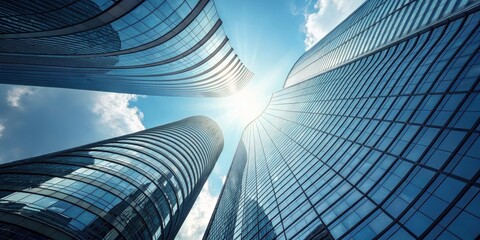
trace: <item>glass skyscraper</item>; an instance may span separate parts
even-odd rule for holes
[[[76,148],[55,153],[0,165],[0,238],[17,239],[171,239],[176,235],[213,168],[223,147],[223,136],[217,124],[207,117],[195,116],[158,127]]]
[[[371,0],[366,2],[347,19],[301,57],[289,73],[284,88],[274,94],[266,110],[244,130],[241,142],[204,238],[209,239],[453,239],[478,239],[480,232],[480,59],[480,1],[458,0]]]
[[[0,6],[0,83],[81,89],[152,95],[189,96],[226,96],[234,93],[244,86],[253,75],[243,64],[233,50],[222,28],[222,22],[219,18],[212,0],[125,0],[121,1],[101,0],[68,1],[62,0],[20,0],[18,1],[1,1]]]

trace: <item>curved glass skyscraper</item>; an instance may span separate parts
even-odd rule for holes
[[[221,26],[222,22],[218,16],[212,0],[126,0],[120,1],[102,0],[66,1],[62,0],[44,1],[19,0],[21,1],[3,1],[0,5],[0,83],[108,91],[149,95],[194,96],[227,96],[242,88],[253,75],[242,63],[233,50]]]
[[[21,239],[172,239],[177,233],[214,166],[223,146],[223,136],[217,124],[208,118],[197,116],[158,127],[68,150],[47,155],[0,165],[0,236],[8,238]]]
[[[369,0],[327,36],[303,55],[291,70],[283,90],[276,92],[264,113],[249,125],[243,134],[241,146],[245,151],[240,158],[235,158],[212,219],[205,235],[206,239],[359,239],[478,239],[480,235],[480,82],[480,1],[458,0]]]

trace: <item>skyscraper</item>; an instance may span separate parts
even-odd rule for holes
[[[242,189],[238,187],[242,184],[242,175],[245,169],[247,158],[247,152],[244,143],[240,142],[226,180],[229,187],[222,189],[221,196],[222,200],[217,205],[215,209],[215,213],[212,217],[211,222],[206,230],[206,234],[212,239],[232,239],[236,227],[235,223],[238,216],[234,213],[242,211],[246,208],[250,209],[244,218],[248,221],[254,221],[249,225],[257,231],[260,229],[267,234],[263,237],[271,239],[276,238],[275,232],[271,231],[273,228],[273,224],[265,213],[264,209],[261,208],[256,201],[250,200],[246,201],[244,209],[239,209],[239,205],[241,201],[241,197]],[[237,236],[243,239],[252,239],[252,236],[247,235],[248,231],[243,231],[242,234]],[[257,217],[260,221],[256,221]]]
[[[18,1],[3,1],[0,6],[0,83],[81,89],[153,95],[188,96],[227,96],[242,88],[253,75],[242,63],[231,47],[222,27],[213,2],[209,0],[184,0],[148,1],[129,0],[119,1],[102,0],[70,1],[56,0],[47,2],[39,0],[22,0]]]
[[[28,239],[172,239],[177,233],[214,166],[223,146],[223,136],[217,124],[208,118],[196,116],[158,127],[64,151],[5,164],[0,166],[0,235],[7,238]]]
[[[447,1],[427,0],[398,1],[394,0],[371,0],[366,2],[347,19],[301,57],[289,73],[284,89],[275,93],[263,114],[249,125],[243,134],[241,146],[245,151],[240,158],[235,158],[205,236],[206,239],[271,239],[273,235],[278,239],[477,239],[480,233],[480,96],[480,5],[478,1],[458,0]],[[225,217],[227,208],[232,210],[234,216]]]

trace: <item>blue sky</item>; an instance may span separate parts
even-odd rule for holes
[[[272,93],[281,89],[287,74],[297,59],[309,48],[361,4],[364,0],[241,0],[215,0],[216,7],[223,22],[223,27],[232,45],[242,61],[255,75],[247,87],[236,96],[225,98],[189,98],[142,96],[75,90],[5,85],[0,85],[0,163],[60,150],[164,124],[194,115],[205,115],[215,120],[222,128],[225,142],[224,149],[208,181],[179,234],[177,239],[199,239],[202,235],[221,189],[223,179],[226,175],[235,150],[244,128],[253,117],[240,114],[243,109],[255,109],[258,115],[267,104]]]

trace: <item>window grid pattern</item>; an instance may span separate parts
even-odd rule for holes
[[[311,79],[284,89],[274,94],[265,112],[247,127],[242,138],[247,154],[242,182],[233,239],[422,239],[475,239],[479,237],[480,207],[480,103],[480,52],[480,11],[461,13],[427,31],[406,38],[350,63],[322,73]],[[221,196],[217,208],[227,205],[230,199]],[[227,179],[224,189],[235,188]],[[216,214],[208,227],[214,230]],[[252,206],[249,201],[254,201],[259,207]],[[207,232],[206,239],[214,234]],[[262,224],[266,220],[272,224]]]
[[[251,79],[252,75],[235,54],[223,30],[213,1],[206,0],[122,1],[82,1],[67,3],[59,3],[57,8],[48,7],[43,1],[29,1],[1,4],[2,14],[0,20],[5,23],[0,29],[0,82],[4,83],[71,88],[154,95],[185,96],[206,96],[211,97],[231,95],[240,89]],[[227,58],[237,63],[228,65],[223,61]],[[70,21],[63,21],[67,16]],[[41,20],[42,24],[34,24]]]
[[[196,116],[163,126],[69,150],[7,164],[0,166],[0,230],[9,231],[11,225],[29,229],[26,233],[38,231],[43,236],[59,236],[78,239],[171,239],[176,234],[187,215],[214,165],[223,147],[223,139],[219,127],[211,120],[204,117]],[[45,225],[40,229],[34,226]]]
[[[441,0],[435,1],[413,0],[398,1],[396,0],[368,0],[355,13],[350,16],[316,44],[300,58],[290,72],[285,85],[287,87],[306,80],[315,76],[322,72],[326,71],[353,60],[378,48],[402,38],[406,35],[428,27],[456,13],[479,5],[477,0]],[[406,22],[405,19],[411,19]]]
[[[114,2],[106,0],[98,1],[83,0],[77,1],[72,0],[68,1],[59,0],[57,1],[51,1],[51,4],[39,5],[41,6],[29,5],[20,6],[12,2],[6,2],[4,9],[0,15],[0,21],[19,22],[19,28],[15,28],[10,24],[5,24],[0,27],[2,33],[28,32],[54,29],[64,27],[84,21],[95,16],[95,11],[97,6],[102,9],[105,9],[113,5]],[[79,15],[78,12],[85,12],[85,15]],[[50,21],[44,21],[44,19],[53,19]]]
[[[242,177],[245,167],[247,154],[244,143],[240,142],[236,152],[228,175],[226,179],[227,185],[232,187],[227,187],[223,189],[220,195],[221,200],[217,205],[212,216],[211,222],[205,232],[205,236],[208,236],[207,239],[232,239],[234,232],[237,219],[237,215],[233,214],[239,210],[239,203],[241,192]]]

